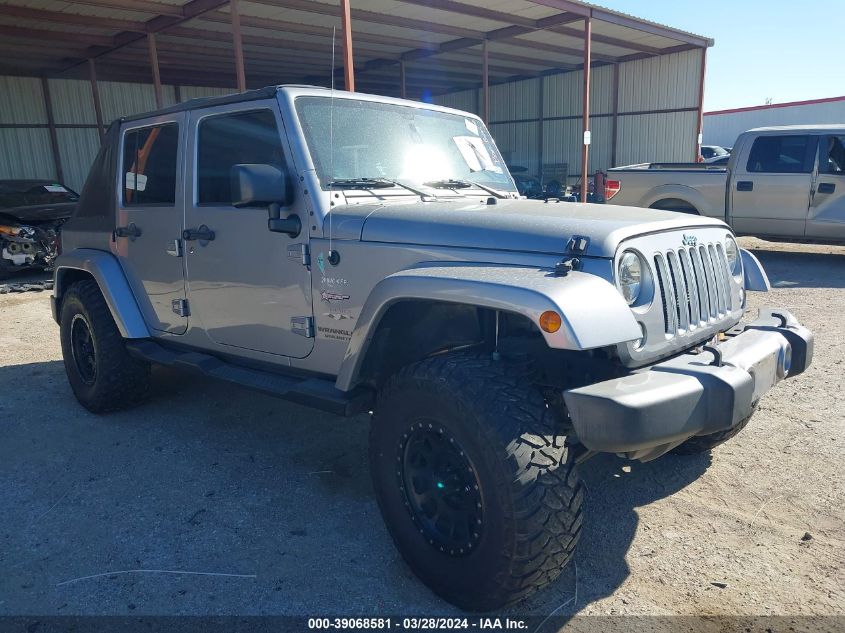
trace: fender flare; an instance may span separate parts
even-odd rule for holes
[[[424,300],[469,305],[520,314],[537,323],[540,315],[547,310],[557,311],[562,317],[562,328],[553,334],[541,331],[550,348],[572,350],[587,350],[635,340],[641,336],[642,332],[626,302],[612,284],[596,275],[574,271],[561,278],[546,269],[490,264],[458,264],[421,265],[392,274],[376,284],[364,305],[354,329],[336,380],[336,388],[346,392],[355,386],[371,341],[383,316],[392,305],[405,300]]]
[[[710,209],[706,199],[699,191],[689,186],[678,184],[669,184],[656,187],[650,190],[641,202],[639,206],[649,208],[655,203],[661,200],[674,198],[684,201],[696,209],[699,215],[713,217],[712,209]]]
[[[149,338],[150,334],[131,288],[117,259],[110,253],[94,249],[80,248],[61,254],[55,264],[53,299],[57,308],[55,316],[57,321],[59,317],[58,307],[67,285],[66,280],[69,270],[79,270],[90,274],[96,282],[107,304],[122,337],[129,339],[138,339]]]

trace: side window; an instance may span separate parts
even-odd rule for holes
[[[834,174],[845,174],[845,135],[824,137],[821,141],[819,171],[823,173]]]
[[[811,154],[811,136],[786,135],[784,136],[760,136],[753,142],[747,165],[747,172],[772,173],[810,173],[813,167]]]
[[[176,188],[177,171],[178,125],[174,123],[131,130],[127,131],[124,136],[123,163],[123,205],[128,206],[157,205],[174,205]]]
[[[280,169],[284,167],[284,154],[274,114],[268,110],[261,110],[210,117],[201,121],[198,133],[197,176],[198,203],[206,205],[230,205],[232,201],[230,186],[230,169],[238,164],[268,164]]]

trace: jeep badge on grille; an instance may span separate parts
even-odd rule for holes
[[[685,246],[693,247],[697,245],[697,237],[693,235],[683,234],[682,244]]]

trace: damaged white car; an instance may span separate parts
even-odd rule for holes
[[[7,277],[12,273],[29,269],[50,270],[59,250],[59,235],[61,226],[71,215],[78,199],[78,194],[67,187],[53,180],[0,180],[0,279]]]

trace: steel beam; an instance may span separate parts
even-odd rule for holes
[[[160,70],[156,46],[156,35],[150,32],[147,36],[149,55],[149,60],[152,71],[153,82],[156,105],[157,108],[163,108],[163,98],[161,81]]]
[[[406,83],[406,64],[404,61],[400,61],[399,65],[400,83],[400,94],[401,98],[407,98]]]
[[[238,91],[242,92],[246,91],[246,82],[243,47],[239,7],[239,0],[229,0],[232,34],[232,38],[234,53],[237,84]]]
[[[352,39],[351,14],[350,0],[340,0],[343,44],[343,50],[344,84],[346,91],[355,92],[354,64],[353,60]]]
[[[617,160],[618,128],[618,118],[619,114],[618,110],[619,100],[619,64],[613,64],[612,89],[612,106],[611,139],[612,144],[611,149],[611,163],[610,167],[615,167]]]
[[[484,40],[482,47],[482,98],[483,102],[482,109],[482,118],[486,125],[489,121],[489,108],[490,104],[489,89],[489,60],[488,41]]]
[[[703,106],[705,82],[707,48],[701,48],[701,63],[699,83],[699,98],[698,105],[696,151],[694,161],[698,161],[701,154],[701,147],[703,136]]]
[[[47,118],[56,174],[56,176],[60,183],[64,183],[64,176],[62,168],[60,153],[52,104],[49,87],[49,82],[46,77],[42,77],[41,80],[43,96]]]
[[[105,135],[102,110],[98,86],[95,63],[94,59],[88,59],[89,78],[97,123],[97,127],[101,141]]]
[[[583,55],[583,94],[582,117],[582,128],[583,134],[581,160],[581,202],[587,202],[589,161],[589,143],[592,139],[588,139],[590,131],[590,92],[591,58],[591,38],[592,20],[588,15],[584,20],[584,27],[583,40],[584,44]]]

